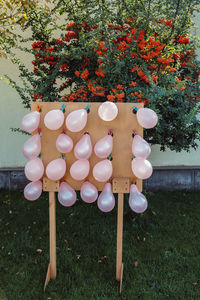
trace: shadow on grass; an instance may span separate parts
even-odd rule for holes
[[[118,296],[119,286],[115,279],[116,239],[116,207],[111,213],[105,214],[99,211],[95,203],[91,205],[84,203],[80,200],[72,207],[64,208],[57,201],[57,264],[58,272],[56,280],[51,281],[44,294],[43,287],[49,258],[48,221],[48,195],[44,194],[39,200],[32,202],[25,200],[21,192],[0,191],[0,230],[1,249],[0,272],[0,287],[9,300],[66,300],[102,300],[106,299],[110,300],[125,299],[129,300],[140,299],[179,299],[183,300],[200,299],[200,193],[172,192],[164,192],[148,193],[149,208],[145,214],[137,215],[128,208],[128,197],[125,198],[123,259],[124,265],[124,279],[122,296]]]

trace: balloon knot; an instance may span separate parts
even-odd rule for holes
[[[131,182],[131,184],[136,184],[136,179],[134,178]]]
[[[137,113],[138,109],[135,105],[133,107],[132,105],[133,111],[132,111],[134,114]]]
[[[109,156],[106,158],[111,161],[113,160],[112,155],[112,151]]]
[[[90,111],[90,106],[92,105],[87,104],[85,108],[85,109],[87,112],[88,114]]]
[[[84,135],[86,134],[90,135],[89,132],[85,132]]]
[[[66,160],[65,155],[64,153],[61,153],[61,158],[65,160]]]
[[[110,179],[106,182],[112,184],[112,180],[113,180],[111,176]]]
[[[60,180],[60,183],[65,182],[65,180],[63,176]]]
[[[37,109],[35,109],[39,112],[41,112],[42,111],[42,107],[44,106],[38,104],[37,102],[36,106],[37,104]]]
[[[62,104],[61,109],[62,112],[65,113],[65,109],[66,105],[64,104]]]
[[[39,135],[42,136],[42,129],[41,128],[37,128],[39,129],[37,130]]]
[[[136,134],[137,136],[137,132],[134,128],[134,130],[132,130],[132,136],[133,138]]]
[[[61,133],[64,134],[66,134],[66,129],[63,129]]]
[[[109,129],[108,135],[114,136],[113,135],[113,133],[112,129]]]

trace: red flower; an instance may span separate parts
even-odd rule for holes
[[[138,84],[137,83],[132,81],[129,85],[134,87]]]
[[[87,79],[87,78],[89,75],[89,71],[86,69],[81,75],[82,80],[83,79]]]
[[[172,73],[176,71],[176,68],[172,68],[172,67],[167,71],[171,73]]]
[[[172,19],[170,20],[166,20],[165,22],[165,26],[173,27],[171,26],[173,26]]]
[[[78,78],[80,76],[80,72],[79,71],[75,71],[75,74]]]
[[[176,42],[183,44],[188,44],[190,41],[190,39],[186,37],[180,37],[178,41]]]
[[[112,101],[113,102],[115,98],[115,96],[113,95],[107,95],[107,97],[108,101]]]
[[[122,85],[118,84],[117,87],[117,89],[122,89],[123,91],[124,87]]]
[[[60,67],[62,71],[66,71],[66,70],[69,66],[66,64],[62,64]]]

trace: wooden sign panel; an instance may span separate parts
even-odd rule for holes
[[[41,139],[42,145],[42,158],[45,168],[50,161],[60,157],[60,154],[56,148],[56,140],[59,134],[65,129],[66,129],[66,134],[71,137],[75,145],[80,139],[85,132],[89,132],[91,137],[92,145],[94,146],[96,142],[107,134],[110,128],[113,132],[113,150],[112,155],[113,173],[112,178],[129,178],[131,181],[135,179],[131,169],[131,160],[133,155],[131,150],[132,142],[132,130],[136,130],[139,135],[143,137],[143,129],[137,121],[136,115],[132,113],[132,106],[134,105],[139,108],[143,107],[143,103],[132,104],[134,103],[116,103],[119,111],[115,120],[108,122],[103,121],[98,115],[98,109],[101,103],[67,102],[41,102],[42,109],[40,127],[42,130],[42,135]],[[78,109],[85,108],[87,104],[91,104],[87,123],[84,129],[77,133],[70,132],[66,127],[64,123],[62,128],[54,131],[46,128],[44,124],[44,115],[51,110],[61,108],[62,104],[66,104],[65,111],[65,118],[71,112]],[[66,159],[67,171],[64,179],[76,190],[80,190],[83,181],[75,181],[70,175],[69,171],[71,166],[76,159],[72,151],[65,155]],[[101,191],[106,183],[100,183],[93,178],[92,171],[95,164],[102,160],[96,156],[94,152],[93,152],[89,160],[90,164],[90,172],[87,179],[96,186],[99,191]],[[137,179],[137,185],[140,191],[142,191],[142,180]],[[37,109],[37,103],[32,101],[31,110],[34,111]],[[44,190],[48,190],[47,186]]]

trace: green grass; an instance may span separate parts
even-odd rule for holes
[[[124,276],[122,296],[119,296],[119,284],[115,280],[116,238],[116,207],[113,212],[107,214],[100,212],[95,204],[89,205],[79,201],[72,208],[64,208],[57,201],[57,279],[51,281],[44,294],[43,287],[49,259],[48,204],[47,194],[43,195],[38,201],[32,202],[25,200],[22,193],[16,192],[0,191],[0,239],[1,243],[0,262],[0,299],[17,300],[87,300],[148,299],[152,300],[173,299],[187,300],[200,298],[200,193],[168,192],[148,193],[149,207],[147,212],[142,215],[136,215],[129,209],[126,197],[125,201],[123,249]]]

